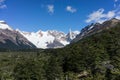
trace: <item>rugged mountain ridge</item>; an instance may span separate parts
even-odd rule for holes
[[[2,42],[1,43],[1,47],[2,45],[4,49],[5,48],[4,46],[9,46],[10,49],[11,45],[9,45],[10,42],[13,46],[14,43],[14,47],[12,47],[12,48],[16,47],[14,48],[25,48],[21,46],[21,47],[17,47],[15,46],[20,46],[22,44],[24,44],[24,46],[26,45],[32,48],[32,47],[43,48],[43,49],[50,48],[61,48],[69,44],[76,36],[77,35],[79,34],[79,31],[73,31],[69,30],[71,31],[67,34],[64,33],[59,31],[53,30],[44,31],[40,30],[36,32],[28,32],[22,31],[18,29],[15,30],[10,27],[5,21],[0,21],[0,32],[1,38],[0,38]],[[7,45],[2,43],[5,42],[3,43],[7,42],[5,40],[9,41],[8,42]]]
[[[26,32],[18,30],[17,31],[19,32],[31,42],[35,45],[36,45],[37,48],[44,48],[42,49],[51,48],[61,48],[69,44],[79,33],[79,31],[73,31],[69,30],[71,31],[67,34],[64,33],[59,31],[53,30],[44,31],[40,30],[36,32]]]
[[[94,23],[96,24],[92,23],[92,24],[87,26],[80,31],[82,32],[76,31],[72,31],[70,30],[68,34],[66,34],[62,32],[54,30],[52,30],[44,31],[40,30],[36,32],[27,32],[19,30],[20,29],[15,30],[8,26],[6,22],[4,21],[0,21],[0,36],[1,34],[0,39],[1,43],[0,48],[6,48],[7,46],[12,47],[9,44],[9,43],[13,45],[14,43],[14,47],[11,48],[36,48],[34,47],[46,49],[47,48],[61,48],[71,43],[76,42],[84,38],[99,32],[103,31],[104,29],[108,29],[115,26],[119,23],[120,23],[120,20],[113,18],[113,19],[106,21],[101,24],[99,23]]]
[[[18,51],[19,52],[5,52],[9,54],[0,54],[0,64],[1,62],[0,71],[0,75],[4,77],[1,79],[5,79],[10,80],[10,79],[21,80],[29,79],[33,80],[61,80],[61,79],[65,80],[67,76],[70,80],[120,80],[120,23],[117,24],[119,25],[114,26],[110,25],[111,27],[108,26],[109,28],[102,31],[96,34],[94,34],[91,36],[85,38],[75,43],[69,45],[63,48],[59,49],[50,49],[42,50],[38,49],[36,50],[32,49],[32,51],[30,50],[24,50],[28,52],[27,53],[23,51],[22,53]]]
[[[36,46],[34,45],[29,41],[22,35],[17,31],[14,30],[10,27],[9,27],[5,21],[0,21],[0,48],[5,49],[25,49],[36,48]]]
[[[112,19],[107,21],[106,21],[101,24],[99,23],[94,23],[96,24],[92,23],[93,24],[89,25],[82,29],[80,34],[76,36],[76,38],[71,41],[71,43],[76,42],[88,36],[92,35],[96,33],[98,33],[106,29],[108,29],[114,27],[119,23],[120,23],[120,20],[119,20],[115,18]]]

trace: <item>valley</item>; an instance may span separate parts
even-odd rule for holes
[[[91,28],[91,32],[89,28],[85,31],[82,32],[86,35],[81,38],[81,36],[78,40],[78,37],[83,33],[81,33],[76,37],[78,41],[73,42],[63,48],[49,49],[39,49],[33,48],[35,49],[28,49],[10,50],[1,51],[0,54],[0,78],[3,80],[119,80],[120,78],[120,30],[120,20],[116,19],[112,19],[107,21],[100,25],[99,29],[96,30],[96,26]],[[91,35],[87,35],[88,33]]]

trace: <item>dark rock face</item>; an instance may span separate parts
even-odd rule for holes
[[[88,36],[92,35],[96,33],[98,33],[106,29],[108,29],[114,27],[119,23],[120,23],[120,20],[113,18],[113,19],[103,22],[105,23],[99,24],[100,23],[93,24],[92,22],[92,24],[87,26],[81,30],[81,33],[77,36],[75,36],[77,37],[70,42],[72,43],[76,42]]]
[[[7,49],[26,49],[37,48],[35,46],[24,37],[18,32],[14,30],[2,29],[0,29],[0,48]]]
[[[53,40],[55,41],[52,43],[50,43],[46,46],[49,48],[61,48],[65,46],[57,40]]]

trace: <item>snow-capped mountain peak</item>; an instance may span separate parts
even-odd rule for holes
[[[10,27],[9,27],[5,21],[1,20],[0,23],[0,29],[3,29],[14,30]]]
[[[81,32],[79,31],[71,31],[71,29],[70,29],[68,34],[66,35],[68,42],[71,42],[75,37],[76,39],[76,36]]]
[[[5,21],[0,21],[0,29],[3,30],[7,30],[5,29],[12,31],[18,32],[19,33],[32,43],[38,48],[44,48],[42,49],[51,48],[60,48],[65,46],[69,44],[71,40],[72,41],[76,36],[77,35],[81,32],[77,31],[72,31],[70,30],[68,34],[66,34],[63,32],[55,30],[49,30],[45,31],[39,30],[36,32],[30,32],[22,31],[18,29],[15,30],[13,29],[9,26],[8,25]]]
[[[75,37],[79,32],[78,31],[72,32],[71,30],[71,33],[72,39],[70,40],[67,38],[71,37],[67,35],[70,33],[66,34],[64,32],[53,30],[44,31],[40,30],[36,32],[29,32],[21,31],[17,29],[18,33],[19,32],[31,42],[35,45],[36,45],[37,48],[44,48],[42,49],[51,48],[58,48],[63,47],[67,45],[68,45],[73,38],[74,37],[75,39]]]
[[[84,38],[92,35],[96,33],[98,33],[104,30],[109,29],[116,26],[118,24],[120,24],[120,20],[115,18],[113,18],[111,19],[106,21],[102,23],[92,23],[92,24],[87,26],[82,29],[80,34],[76,36],[76,38],[72,41],[71,42],[71,43],[76,42]]]

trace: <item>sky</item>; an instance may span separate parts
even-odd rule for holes
[[[39,30],[44,30],[42,31],[51,30],[55,30],[62,31],[66,33],[71,29],[74,31],[76,30],[80,30],[84,27],[92,23],[96,23],[97,22],[101,23],[105,21],[115,17],[115,18],[120,19],[120,0],[0,0],[0,20],[3,20],[7,22],[11,27],[15,29],[19,29],[23,31],[35,32]]]

